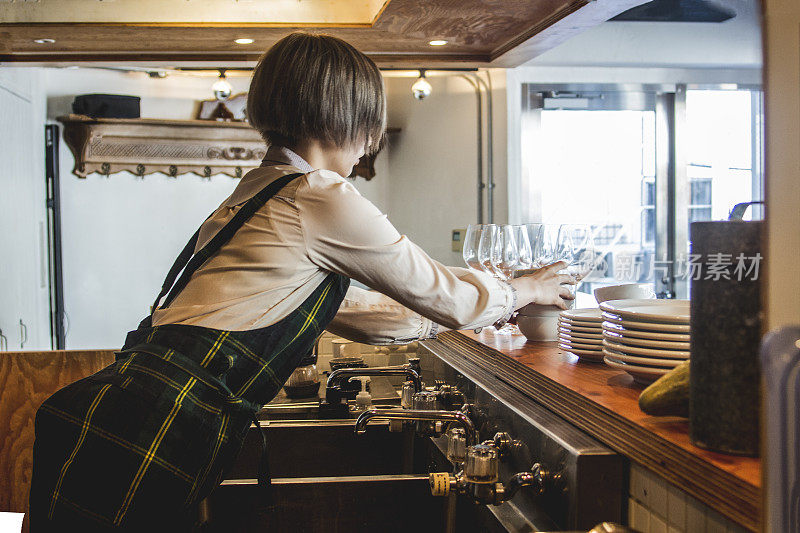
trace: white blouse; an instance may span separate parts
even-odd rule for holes
[[[330,272],[346,275],[379,292],[351,287],[328,331],[349,339],[370,344],[399,344],[435,336],[439,324],[452,330],[488,326],[510,315],[516,303],[512,287],[482,272],[444,265],[430,258],[423,250],[397,231],[384,215],[345,179],[330,170],[313,170],[301,157],[286,148],[270,147],[264,165],[245,174],[234,191],[202,226],[196,249],[203,247],[246,201],[269,183],[286,174],[304,172],[265,204],[215,255],[204,263],[168,307],[153,313],[153,325],[183,324],[228,330],[249,330],[268,326],[282,320],[308,298]]]

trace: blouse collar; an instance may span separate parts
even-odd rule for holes
[[[305,173],[311,172],[314,170],[309,163],[300,156],[288,148],[280,146],[270,146],[267,151],[266,155],[263,160],[261,166],[270,166],[270,164],[275,164],[290,165],[295,167]]]

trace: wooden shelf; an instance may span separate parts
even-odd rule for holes
[[[266,146],[259,133],[246,123],[190,120],[132,119],[95,119],[80,115],[70,115],[57,118],[64,126],[64,138],[75,158],[73,173],[82,178],[94,172],[106,175],[126,171],[142,176],[154,173],[161,173],[175,177],[180,174],[193,173],[206,177],[218,174],[240,177],[253,168],[259,166],[266,152]]]
[[[81,115],[68,115],[57,118],[64,126],[64,138],[75,159],[73,173],[82,179],[92,173],[107,175],[125,171],[141,176],[159,172],[174,177],[191,172],[204,177],[223,174],[238,178],[260,165],[267,148],[259,133],[246,122],[228,122],[205,120],[172,120],[147,118],[125,119],[93,118]],[[362,156],[349,177],[370,180],[375,176],[374,162],[377,154]],[[401,129],[390,127],[385,131],[389,134],[398,133]]]
[[[761,516],[761,463],[759,459],[733,456],[707,451],[691,445],[688,435],[688,420],[675,417],[653,417],[642,413],[638,406],[638,397],[643,387],[634,383],[629,375],[601,364],[579,362],[575,356],[558,349],[555,343],[533,343],[518,335],[496,335],[492,333],[454,332],[441,333],[438,339],[425,342],[437,344],[437,349],[447,349],[485,368],[491,368],[499,378],[583,430],[606,445],[646,468],[732,520],[754,531],[758,530]]]

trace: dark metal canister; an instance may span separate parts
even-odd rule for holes
[[[691,281],[690,432],[691,441],[699,447],[725,453],[754,456],[759,454],[760,374],[758,356],[762,327],[760,280],[764,261],[761,243],[762,221],[720,221],[716,222],[693,222],[690,229],[691,251],[688,273]]]

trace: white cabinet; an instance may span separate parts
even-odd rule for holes
[[[39,350],[51,348],[50,333],[46,233],[46,198],[44,168],[44,98],[38,98],[38,69],[12,68],[0,68],[0,327],[7,343],[0,348],[11,350]]]

